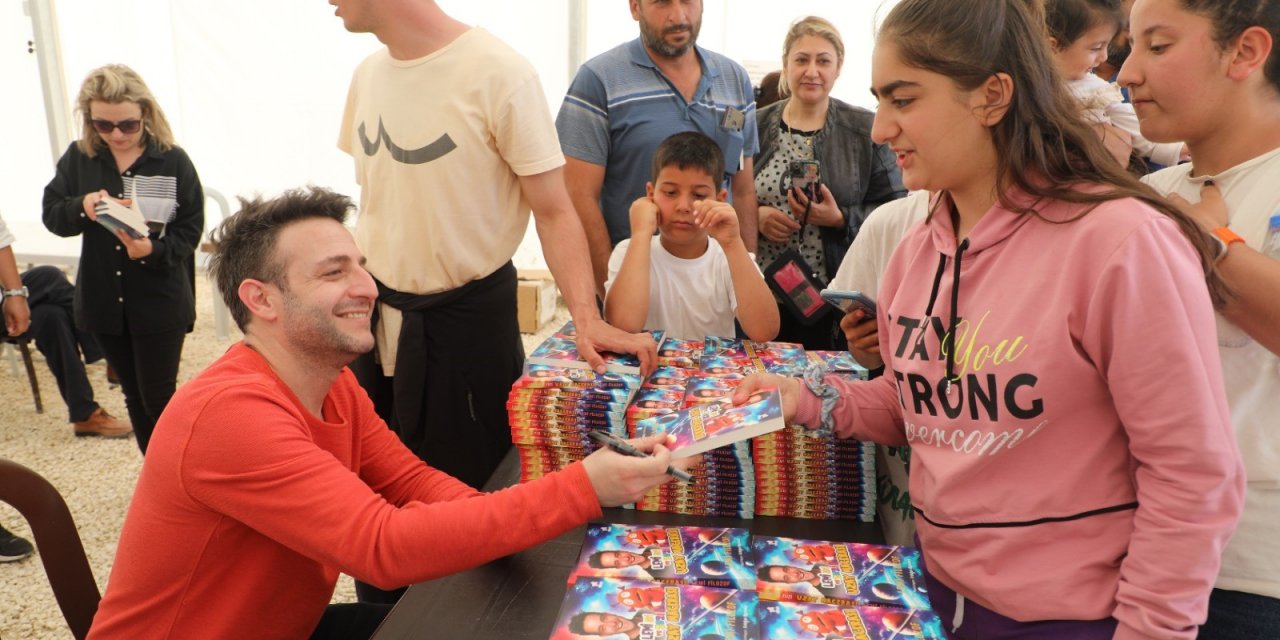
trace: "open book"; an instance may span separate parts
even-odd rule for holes
[[[745,403],[737,407],[726,401],[695,405],[687,409],[639,421],[636,425],[636,437],[642,437],[663,433],[674,435],[675,441],[668,445],[674,458],[686,457],[784,428],[780,396],[777,389],[758,390]]]
[[[138,207],[136,197],[132,202],[132,206],[126,207],[115,201],[105,197],[95,205],[96,221],[114,233],[121,230],[134,239],[141,239],[148,235],[149,229],[145,218]]]

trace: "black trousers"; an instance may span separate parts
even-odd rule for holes
[[[366,640],[370,638],[393,607],[386,604],[356,603],[329,605],[326,609],[321,620],[311,635],[309,640]]]
[[[403,336],[397,354],[397,377],[408,367],[421,367],[425,372],[421,389],[415,389],[416,419],[404,420],[397,416],[406,415],[395,392],[395,379],[384,376],[372,353],[359,357],[350,367],[375,403],[375,409],[411,450],[427,463],[478,489],[482,487],[512,446],[506,403],[513,382],[522,374],[524,355],[516,316],[516,270],[509,263],[494,274],[456,290],[460,295],[445,295],[422,306],[421,336]],[[356,580],[356,593],[362,602],[396,602],[404,589],[387,592]]]
[[[157,421],[176,389],[176,379],[181,358],[181,353],[187,330],[183,328],[148,335],[133,335],[126,324],[124,335],[94,334],[108,361],[118,375],[138,445],[144,455]]]
[[[21,281],[29,290],[28,302],[31,310],[31,325],[26,335],[33,338],[37,348],[43,355],[57,383],[60,394],[68,408],[69,421],[76,422],[88,419],[98,408],[85,368],[85,363],[92,363],[102,359],[102,351],[93,337],[76,329],[74,325],[73,305],[74,287],[60,269],[50,266],[39,266],[22,273]]]

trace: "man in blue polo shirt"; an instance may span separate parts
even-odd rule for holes
[[[726,161],[725,177],[747,249],[754,253],[757,240],[757,205],[751,161],[758,148],[753,88],[744,67],[726,57],[696,46],[703,10],[701,0],[630,0],[631,14],[640,25],[640,37],[589,60],[577,72],[555,122],[566,162],[565,177],[570,195],[586,230],[597,287],[602,293],[612,247],[630,235],[629,208],[633,201],[644,195],[654,151],[671,134],[696,130],[718,142]]]

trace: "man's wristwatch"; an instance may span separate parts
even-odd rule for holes
[[[8,289],[0,290],[1,298],[6,299],[10,297],[21,297],[25,298],[29,297],[29,291],[27,286],[23,286],[16,289]]]
[[[1245,243],[1244,239],[1226,226],[1214,228],[1208,235],[1214,242],[1218,249],[1213,260],[1215,264],[1221,261],[1226,256],[1231,244],[1240,243]]]

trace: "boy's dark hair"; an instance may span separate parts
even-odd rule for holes
[[[1048,35],[1054,38],[1059,49],[1066,48],[1083,36],[1085,32],[1100,24],[1109,23],[1118,31],[1126,22],[1120,0],[1048,0],[1045,4],[1045,16]]]
[[[264,200],[259,196],[250,201],[239,197],[241,205],[239,212],[223,221],[209,236],[214,247],[208,270],[234,320],[242,332],[246,329],[251,314],[238,296],[239,285],[248,278],[273,284],[286,291],[285,266],[275,255],[276,242],[281,229],[295,222],[317,218],[328,218],[343,224],[354,206],[350,198],[323,188],[290,189],[276,199]]]
[[[656,149],[652,163],[652,180],[656,181],[661,169],[674,165],[683,170],[691,168],[701,169],[711,177],[718,189],[724,180],[725,164],[722,152],[716,143],[704,134],[696,132],[683,132],[668,137]]]

